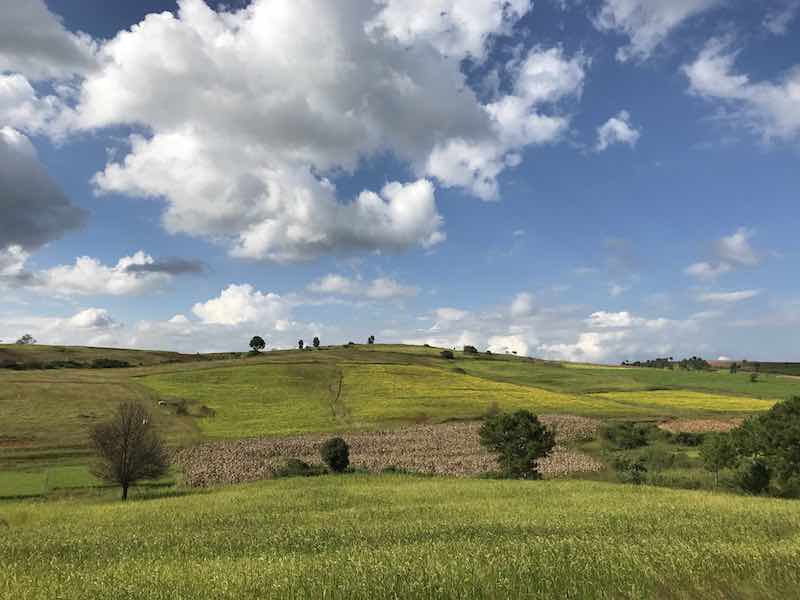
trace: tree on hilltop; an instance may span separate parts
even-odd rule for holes
[[[318,337],[316,335],[313,339],[312,343],[314,348],[319,348],[320,345],[320,341]]]
[[[262,337],[258,336],[254,336],[250,341],[249,345],[254,352],[259,352],[263,350],[266,346],[266,342]]]

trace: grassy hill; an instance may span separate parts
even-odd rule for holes
[[[615,368],[541,361],[512,356],[456,354],[455,360],[442,359],[437,348],[394,345],[360,345],[301,351],[271,351],[252,358],[245,354],[195,355],[129,350],[35,346],[0,346],[10,360],[40,363],[61,359],[87,364],[97,359],[121,360],[137,366],[117,369],[68,368],[64,369],[0,370],[0,483],[26,479],[28,489],[86,484],[92,481],[86,470],[86,437],[89,426],[107,417],[120,400],[135,399],[146,403],[171,446],[183,446],[210,440],[311,433],[353,431],[479,418],[493,406],[503,409],[526,408],[536,413],[584,415],[606,419],[660,420],[674,417],[737,416],[768,409],[774,401],[800,393],[800,381],[770,375],[753,384],[748,374],[675,372],[640,368]]]
[[[375,476],[349,475],[281,480],[130,502],[61,500],[42,504],[19,502],[3,504],[0,543],[0,597],[96,599],[151,598],[429,598],[699,598],[778,599],[795,597],[800,585],[800,512],[794,502],[581,481],[538,482],[442,479],[391,475]]]

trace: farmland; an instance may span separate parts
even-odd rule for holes
[[[41,505],[19,502],[2,505],[5,534],[0,540],[5,569],[0,570],[0,597],[20,599],[39,598],[108,599],[140,597],[144,589],[150,598],[365,598],[386,597],[419,598],[791,598],[800,585],[800,513],[793,502],[580,481],[519,482],[416,477],[401,475],[351,475],[278,480],[174,497],[151,498],[122,504],[103,498],[91,501],[61,500]]]
[[[748,374],[678,372],[536,361],[510,356],[467,355],[457,352],[454,360],[443,360],[436,348],[389,345],[329,347],[314,351],[272,351],[253,357],[230,354],[209,356],[139,351],[37,346],[0,346],[3,355],[17,363],[36,365],[59,359],[89,364],[97,359],[123,360],[134,366],[122,369],[0,369],[0,402],[4,417],[0,422],[0,497],[33,496],[97,485],[87,471],[86,433],[89,426],[107,417],[120,400],[137,399],[150,408],[160,429],[172,447],[189,447],[205,442],[337,433],[354,436],[372,431],[434,425],[454,420],[473,421],[491,409],[527,409],[542,415],[574,415],[609,420],[729,419],[765,410],[774,402],[799,392],[798,380],[769,375],[753,384]]]

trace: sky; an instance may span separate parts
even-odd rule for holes
[[[367,340],[487,349],[551,359],[607,363],[664,356],[800,361],[800,197],[800,0],[346,0],[238,0],[222,3],[200,0],[0,0],[0,341],[11,342],[28,332],[41,343],[168,349],[189,352],[245,350],[252,335],[262,335],[270,348],[286,348],[319,335],[324,345]]]

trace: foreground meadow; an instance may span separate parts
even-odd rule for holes
[[[800,588],[800,513],[795,502],[580,481],[527,482],[414,477],[401,475],[349,475],[277,480],[190,494],[120,503],[105,498],[0,504],[0,557],[0,597],[17,599],[230,598],[260,597],[293,598],[791,598]]]

